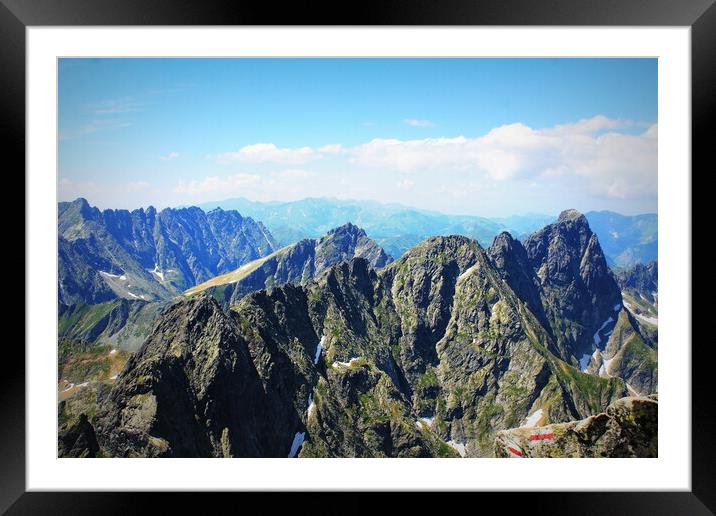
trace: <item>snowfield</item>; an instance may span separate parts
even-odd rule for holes
[[[416,426],[421,429],[421,425],[424,424],[428,426],[428,427],[432,426],[432,424],[435,418],[434,416],[430,416],[426,417],[421,417],[416,420]]]
[[[587,372],[588,366],[593,355],[588,353],[583,355],[582,356],[579,361],[580,368],[583,372]]]
[[[126,277],[124,274],[124,273],[121,275],[117,275],[113,274],[103,271],[99,271],[100,274],[107,277],[112,278],[122,279],[126,279]]]
[[[350,367],[355,361],[359,360],[359,357],[353,357],[347,362],[334,361],[332,364],[332,367],[336,368],[340,366],[345,367]]]
[[[478,266],[477,262],[476,264],[467,269],[466,271],[461,274],[460,275],[457,280],[458,282],[462,280],[471,274]]]
[[[454,441],[450,440],[450,441],[445,442],[459,453],[461,457],[465,457],[466,451],[465,444],[461,443],[458,443]]]
[[[595,333],[593,337],[594,343],[594,344],[598,346],[600,344],[601,340],[600,333],[609,323],[613,322],[613,318],[610,316],[600,327]]]
[[[634,308],[631,304],[625,302],[625,305],[629,311],[633,315],[638,319],[644,322],[648,323],[652,325],[658,326],[658,318],[649,316],[645,316],[640,314],[637,314]]]
[[[314,359],[314,364],[315,366],[320,358],[323,347],[323,344],[325,340],[325,335],[323,335],[320,340],[317,346],[316,353]]]
[[[155,275],[163,282],[165,278],[163,273],[159,267],[157,263],[155,263],[155,265],[154,269],[148,270],[151,273]]]
[[[543,410],[540,408],[532,414],[526,418],[526,420],[524,424],[519,427],[521,428],[530,428],[536,426],[539,421],[543,416]]]
[[[292,443],[290,452],[289,453],[288,458],[295,458],[300,448],[304,441],[305,437],[305,432],[296,432]]]

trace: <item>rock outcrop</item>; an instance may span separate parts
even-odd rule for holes
[[[628,397],[619,400],[609,406],[605,412],[591,416],[583,420],[530,428],[517,428],[499,432],[495,440],[495,456],[515,458],[553,458],[576,457],[596,458],[615,457],[658,457],[658,402],[654,398]]]
[[[58,439],[58,454],[61,457],[76,458],[91,458],[96,457],[100,449],[93,426],[89,421],[87,415],[83,413],[79,417],[77,422],[60,435]]]

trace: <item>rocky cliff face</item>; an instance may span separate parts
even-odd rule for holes
[[[147,302],[136,300],[114,299],[103,303],[93,304],[60,305],[58,317],[58,338],[98,345],[107,345],[132,352],[137,350],[150,334],[154,323],[169,302]]]
[[[646,264],[638,263],[630,267],[619,269],[617,270],[616,277],[620,287],[624,290],[633,290],[649,294],[654,292],[658,292],[658,264],[655,260]]]
[[[374,268],[381,268],[392,260],[377,243],[371,240],[361,228],[349,223],[331,230],[324,236],[315,240],[307,239],[288,246],[268,256],[249,263],[234,271],[212,279],[187,291],[187,295],[207,291],[227,307],[235,304],[248,293],[286,283],[305,284],[331,266],[343,261],[358,257],[365,258]]]
[[[100,449],[95,433],[94,428],[85,414],[81,414],[76,423],[61,433],[58,439],[58,456],[72,458],[92,458],[96,457]]]
[[[647,391],[652,389],[643,354],[652,351],[627,313],[621,310],[619,293],[595,238],[581,216],[568,211],[553,225],[530,237],[524,246],[502,234],[487,252],[474,240],[458,236],[430,238],[379,271],[364,257],[326,267],[311,280],[247,294],[226,313],[212,296],[200,292],[166,310],[148,340],[132,358],[98,411],[95,423],[99,444],[109,456],[312,456],[383,457],[492,456],[498,430],[568,422],[598,414],[630,391],[624,379]],[[592,355],[593,339],[584,371],[574,353],[597,335],[607,363]],[[607,335],[601,318],[619,316]]]
[[[608,331],[622,305],[620,290],[607,264],[596,235],[592,232],[585,217],[575,210],[567,210],[560,214],[558,221],[533,234],[525,240],[524,245],[530,263],[540,282],[542,303],[556,340],[555,352],[565,360],[593,351],[596,340],[603,338],[602,333]]]
[[[628,268],[617,269],[616,276],[622,291],[625,306],[634,316],[645,332],[653,333],[652,340],[656,340],[655,330],[658,325],[658,263],[654,261],[645,265],[640,263]]]
[[[71,203],[58,203],[59,259],[59,299],[61,304],[95,303],[117,298],[150,300],[167,299],[196,284],[274,251],[277,247],[269,232],[261,224],[234,211],[215,210],[207,214],[198,208],[166,209],[158,212],[152,207],[132,211],[122,210],[101,210],[89,206],[86,200],[78,199]]]
[[[658,457],[658,403],[654,398],[628,397],[619,400],[609,406],[606,411],[579,421],[531,428],[519,428],[499,432],[495,440],[495,456],[506,458],[554,458],[577,457],[603,458],[608,457]]]
[[[202,297],[185,301],[168,309],[143,347],[130,360],[116,384],[100,408],[95,420],[99,441],[106,453],[112,456],[182,457],[285,456],[294,426],[300,421],[291,395],[297,386],[307,383],[298,364],[288,358],[289,350],[277,349],[263,376],[254,362],[247,342],[240,332],[240,325],[212,299]]]

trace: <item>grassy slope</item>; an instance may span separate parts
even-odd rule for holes
[[[217,276],[205,282],[195,286],[185,291],[184,294],[187,297],[198,293],[210,288],[237,282],[243,279],[257,269],[267,261],[284,253],[293,246],[286,246],[265,257],[255,260],[243,265],[237,269],[225,274]]]

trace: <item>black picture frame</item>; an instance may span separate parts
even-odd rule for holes
[[[136,25],[456,25],[691,26],[692,137],[692,181],[698,168],[705,174],[707,162],[713,168],[708,152],[713,145],[708,137],[708,128],[715,119],[716,87],[716,0],[519,0],[379,1],[350,4],[293,3],[245,2],[212,0],[0,0],[0,100],[1,104],[0,129],[17,168],[25,168],[25,28],[29,26]],[[499,505],[509,495],[513,510],[523,504],[539,514],[541,506],[551,514],[713,514],[716,509],[716,448],[711,423],[714,419],[714,401],[709,386],[712,346],[702,346],[692,361],[692,492],[548,493],[479,493],[480,498],[492,498]],[[131,493],[27,493],[25,486],[25,352],[17,344],[13,350],[4,349],[4,359],[18,366],[4,369],[4,384],[0,392],[2,423],[0,427],[0,511],[9,514],[84,514],[146,512],[153,510],[147,499],[161,495],[138,495]],[[208,496],[216,503],[216,494],[191,498],[173,493],[174,500],[184,508],[201,507],[206,511]],[[358,502],[354,495],[341,502],[347,507]],[[20,270],[19,256],[15,256],[15,270]],[[422,504],[422,497],[416,495],[412,501]]]

